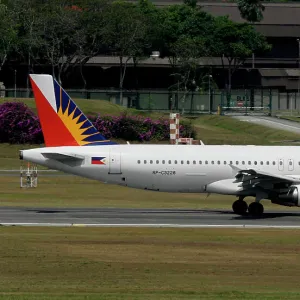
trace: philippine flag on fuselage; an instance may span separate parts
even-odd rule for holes
[[[92,157],[91,160],[91,164],[104,165],[106,165],[105,158],[107,157]]]

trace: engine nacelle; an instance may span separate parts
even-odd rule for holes
[[[272,203],[273,203],[285,206],[296,206],[300,207],[300,185],[291,185],[287,193],[279,195],[277,198],[273,199],[272,198]]]
[[[241,186],[241,182],[234,182],[233,183],[234,179],[224,179],[226,180],[222,180],[211,183],[207,185],[205,191],[208,193],[213,193],[229,195],[235,195],[240,194],[238,193],[244,189]]]

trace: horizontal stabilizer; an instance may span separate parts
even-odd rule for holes
[[[86,157],[75,154],[71,154],[53,153],[42,153],[42,155],[46,158],[59,161],[61,162],[70,161],[80,161],[84,160],[84,158]]]

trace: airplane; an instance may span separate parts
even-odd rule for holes
[[[56,170],[111,184],[146,190],[162,192],[189,193],[212,193],[235,196],[239,198],[233,202],[232,208],[234,213],[241,215],[261,216],[265,210],[260,200],[267,199],[276,204],[286,206],[300,206],[300,148],[296,146],[268,146],[190,145],[118,144],[104,137],[93,125],[53,77],[45,74],[31,74],[30,78],[39,117],[45,141],[45,147],[20,151],[20,159],[47,167]],[[255,201],[249,205],[243,199],[248,196],[255,197]]]

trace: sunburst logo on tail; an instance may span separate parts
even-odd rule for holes
[[[107,140],[97,131],[93,125],[87,118],[79,109],[62,88],[58,84],[55,80],[54,82],[56,98],[57,114],[68,129],[76,141],[80,146],[90,145],[94,145],[106,143],[112,143],[111,141]]]

